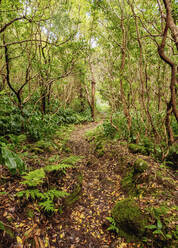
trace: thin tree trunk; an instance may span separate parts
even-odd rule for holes
[[[92,66],[90,59],[89,57],[89,63],[91,75],[91,115],[94,122],[95,118],[95,90],[96,82],[94,76],[94,74]]]
[[[169,144],[173,144],[174,142],[174,138],[172,129],[170,123],[170,116],[173,111],[177,121],[178,119],[178,114],[176,108],[176,91],[175,87],[176,83],[176,66],[174,62],[172,61],[165,55],[164,50],[166,43],[167,36],[168,32],[169,25],[168,20],[168,14],[167,16],[166,23],[165,27],[161,44],[158,47],[158,52],[162,60],[168,64],[171,68],[171,79],[170,88],[171,96],[170,100],[167,104],[167,112],[165,122],[167,132],[168,136],[168,142]]]
[[[120,85],[121,97],[123,105],[123,108],[124,114],[127,120],[127,124],[129,133],[130,135],[131,129],[132,122],[130,113],[128,107],[124,91],[123,86],[123,74],[125,65],[126,53],[126,45],[127,47],[126,40],[126,31],[124,25],[124,17],[123,10],[124,6],[122,6],[121,9],[121,20],[122,38],[121,56],[120,74]]]

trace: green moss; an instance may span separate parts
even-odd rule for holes
[[[104,143],[103,145],[102,141],[97,141],[96,144],[95,151],[98,157],[102,157],[104,154],[105,153],[104,148]]]
[[[135,144],[129,144],[128,146],[129,150],[133,153],[140,153],[146,155],[148,155],[147,149],[143,146]]]
[[[104,154],[105,153],[103,149],[99,149],[98,151],[97,149],[97,155],[98,157],[102,157]]]
[[[79,198],[82,190],[82,188],[80,184],[77,184],[74,190],[65,200],[65,204],[66,206],[70,206],[74,204]]]
[[[131,194],[132,193],[135,191],[135,186],[133,176],[134,171],[132,170],[133,171],[129,171],[126,175],[121,181],[121,184],[124,191]]]
[[[33,209],[27,208],[26,212],[26,216],[29,218],[33,218],[35,214]]]
[[[144,233],[145,229],[145,225],[147,224],[147,220],[141,212],[138,206],[134,200],[129,198],[127,198],[116,203],[112,210],[112,216],[116,223],[118,228],[119,232],[118,234],[122,237],[126,238],[129,241],[133,241],[140,240]]]
[[[66,198],[65,197],[65,202],[64,202],[66,206],[72,206],[79,198],[82,192],[82,186],[83,176],[80,172],[77,177],[77,180],[78,182],[75,187],[72,193]]]
[[[135,183],[136,181],[138,185],[140,183],[137,180],[138,176],[145,171],[148,167],[148,163],[142,159],[138,158],[135,162],[132,169],[129,169],[124,177],[121,181],[121,184],[124,191],[132,195],[136,195],[140,192],[138,192],[138,188],[136,187],[136,183]]]
[[[142,159],[140,158],[136,160],[134,164],[134,171],[138,173],[143,173],[148,167],[148,163]]]

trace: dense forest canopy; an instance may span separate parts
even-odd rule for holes
[[[68,166],[68,162],[64,162],[55,169],[51,167],[46,169],[38,168],[33,171],[28,160],[25,156],[33,156],[52,146],[49,140],[57,134],[60,141],[60,151],[68,153],[70,149],[66,146],[71,130],[69,124],[74,124],[94,122],[99,119],[103,121],[102,126],[102,135],[98,130],[93,136],[96,142],[96,149],[100,156],[104,156],[99,138],[104,139],[124,141],[131,145],[130,150],[152,157],[158,162],[165,164],[173,169],[177,168],[177,162],[178,112],[176,107],[177,103],[177,68],[178,30],[177,26],[178,12],[178,0],[151,0],[147,1],[139,0],[0,0],[0,163],[9,168],[12,175],[22,176],[26,172],[23,184],[30,188],[38,187],[51,171],[65,170]],[[49,191],[45,193],[37,188],[38,192],[28,193],[27,198],[42,198],[45,202],[40,203],[43,210],[54,212],[53,198],[68,196],[64,191]],[[0,230],[6,224],[0,218]],[[32,177],[37,178],[36,184],[30,181]],[[139,172],[132,171],[133,178]],[[162,232],[159,221],[157,229]],[[22,198],[27,193],[21,193]],[[162,238],[167,236],[163,233]]]
[[[34,110],[38,109],[43,114],[56,111],[59,106],[63,108],[71,107],[78,111],[83,111],[89,107],[94,119],[96,91],[98,92],[97,96],[109,104],[111,112],[122,111],[126,119],[129,133],[133,133],[133,118],[138,118],[147,133],[152,133],[158,142],[164,137],[167,143],[173,144],[175,139],[172,124],[177,119],[176,100],[176,50],[178,41],[177,26],[176,28],[177,8],[176,1],[84,1],[1,1],[1,40],[0,49],[1,69],[0,85],[2,98],[11,102],[17,106],[22,116],[29,106],[33,106]]]

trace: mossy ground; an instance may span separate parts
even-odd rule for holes
[[[123,237],[132,242],[140,240],[143,236],[145,231],[145,227],[147,223],[147,219],[146,218],[142,213],[139,207],[134,200],[130,198],[125,199],[117,202],[115,206],[113,208],[111,214],[115,221],[116,221],[118,228],[118,234]]]

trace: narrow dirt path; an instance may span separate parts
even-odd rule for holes
[[[73,207],[72,206],[68,214],[68,218],[63,217],[63,231],[64,229],[63,237],[60,241],[60,247],[71,248],[112,248],[120,247],[112,240],[115,240],[106,229],[105,225],[107,216],[109,216],[109,212],[119,195],[120,183],[120,176],[114,172],[112,159],[103,159],[103,157],[98,158],[93,151],[92,147],[86,139],[85,136],[86,131],[96,128],[101,122],[99,123],[91,123],[83,126],[79,126],[71,135],[69,142],[69,146],[71,149],[73,154],[83,156],[83,159],[79,166],[79,169],[83,177],[82,188],[82,193],[80,198]]]

